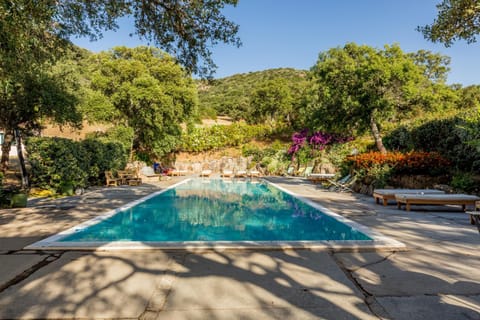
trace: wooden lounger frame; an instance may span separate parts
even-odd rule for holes
[[[396,193],[387,193],[389,194],[383,193],[379,193],[374,190],[373,194],[376,204],[379,204],[381,199],[382,200],[383,206],[387,206],[389,200],[395,200],[395,197]],[[446,194],[440,190],[433,189],[431,190],[423,189],[419,189],[418,192],[413,193],[413,192],[410,194]],[[401,190],[397,193],[404,194]],[[395,188],[390,190],[395,191]],[[434,193],[431,191],[435,191]]]
[[[379,205],[380,201],[381,199],[383,203],[383,206],[387,206],[389,200],[394,200],[395,198],[395,194],[379,194],[374,192],[373,195],[373,196],[377,205],[378,203]]]
[[[419,205],[461,205],[464,212],[467,205],[471,205],[475,206],[477,200],[473,199],[472,200],[447,198],[443,199],[429,199],[407,198],[402,198],[396,197],[397,205],[398,209],[401,209],[401,204],[405,204],[406,211],[410,211],[410,207],[412,204]]]

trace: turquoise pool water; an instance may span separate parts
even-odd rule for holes
[[[202,180],[196,179],[187,182],[118,213],[96,224],[64,237],[60,242],[83,242],[140,241],[144,242],[185,241],[263,241],[372,240],[368,236],[358,231],[296,198],[265,182],[214,180]]]

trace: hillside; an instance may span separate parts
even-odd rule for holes
[[[198,82],[199,106],[200,116],[208,116],[225,115],[237,119],[244,118],[249,109],[250,105],[249,101],[252,94],[258,87],[267,81],[278,80],[283,81],[290,88],[293,98],[298,97],[302,89],[305,85],[307,76],[307,71],[290,68],[279,68],[241,74],[237,74],[228,77],[207,81],[202,80]]]

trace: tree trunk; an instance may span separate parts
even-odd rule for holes
[[[17,148],[17,152],[18,158],[20,164],[22,180],[22,188],[27,189],[29,184],[28,177],[28,176],[25,164],[25,160],[23,156],[22,139],[18,128],[17,127],[14,131]]]
[[[11,149],[11,145],[14,137],[11,131],[5,130],[4,140],[1,149],[2,147],[2,154],[0,162],[0,171],[4,172],[8,169],[9,165],[9,154]]]
[[[386,154],[388,152],[387,151],[383,144],[382,138],[379,131],[378,126],[373,116],[373,114],[370,118],[370,125],[373,137],[374,137],[375,143],[377,147],[377,148],[382,154]]]

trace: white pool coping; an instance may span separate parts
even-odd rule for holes
[[[189,178],[127,204],[42,240],[26,246],[24,250],[86,250],[90,251],[139,250],[185,250],[189,251],[196,250],[258,249],[263,250],[304,249],[326,249],[336,251],[406,250],[406,246],[402,243],[333,212],[319,204],[269,181],[262,179],[263,181],[313,207],[325,214],[353,228],[371,238],[373,240],[350,240],[290,241],[164,241],[160,242],[130,241],[96,242],[60,242],[61,239],[109,218],[121,211],[127,210],[145,201],[191,180]]]

